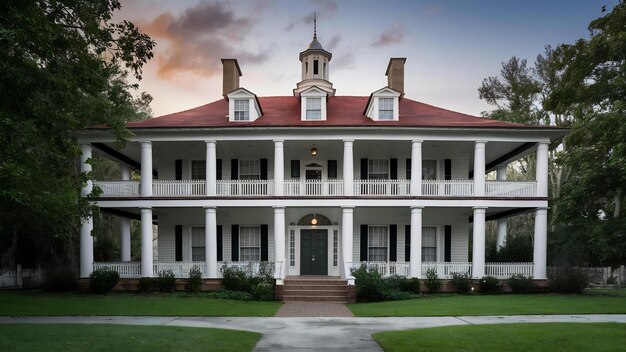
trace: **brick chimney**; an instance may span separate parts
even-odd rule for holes
[[[236,59],[221,59],[223,66],[223,97],[227,100],[227,94],[239,88],[240,88],[239,82],[239,78],[242,74],[240,68]]]
[[[393,89],[401,93],[402,97],[404,94],[404,65],[407,58],[390,58],[388,66],[385,74],[388,78],[388,86]]]

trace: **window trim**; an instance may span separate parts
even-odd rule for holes
[[[395,115],[394,110],[394,99],[396,98],[390,97],[378,97],[378,120],[385,121],[393,121]],[[390,101],[391,107],[391,109],[386,108],[384,109],[383,110],[382,103],[383,100],[388,101]],[[381,112],[384,112],[391,113],[389,117],[387,117],[383,118]]]
[[[234,104],[233,117],[234,121],[250,121],[250,99],[246,98],[245,99],[237,98],[235,98],[233,104]],[[238,113],[245,113],[245,118],[237,117]],[[240,105],[239,108],[245,107],[245,109],[239,110],[238,109],[238,105]]]
[[[305,100],[306,107],[305,108],[306,113],[305,120],[310,121],[321,121],[322,119],[322,98],[320,97],[307,97]],[[319,115],[315,118],[310,118],[309,116],[309,112],[319,112]],[[309,103],[313,103],[313,101],[315,101],[319,103],[315,108],[310,107]]]

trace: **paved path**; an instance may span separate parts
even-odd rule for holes
[[[428,317],[360,318],[264,318],[244,317],[222,318],[182,317],[6,317],[0,317],[0,324],[113,324],[136,325],[154,325],[221,328],[253,331],[262,333],[263,337],[253,351],[361,351],[382,351],[371,336],[372,332],[457,325],[484,324],[566,322],[587,323],[610,322],[626,323],[626,315],[529,315],[527,316],[490,316]]]
[[[352,313],[345,305],[340,303],[318,302],[285,302],[277,312],[276,311],[275,317],[353,317]]]

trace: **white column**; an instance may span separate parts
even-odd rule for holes
[[[281,282],[278,283],[282,284],[282,280],[284,279],[284,274],[287,263],[286,264],[285,247],[285,207],[276,206],[272,209],[274,209],[274,235],[275,257],[275,261],[276,265],[282,265],[282,270],[277,270],[275,273],[275,278]]]
[[[217,261],[217,232],[216,209],[215,207],[205,207],[205,262],[207,270],[207,278],[217,278],[218,274]]]
[[[152,163],[152,142],[146,141],[141,143],[141,197],[147,197],[152,196],[152,170],[153,172]]]
[[[411,169],[410,192],[410,196],[417,196],[421,195],[422,173],[422,140],[413,140],[411,144]]]
[[[130,219],[122,217],[120,219],[120,261],[131,261],[131,232]]]
[[[93,225],[93,218],[90,212],[87,218],[82,219],[81,223],[80,234],[80,277],[89,277],[93,270],[93,239],[92,235]]]
[[[485,147],[486,141],[475,141],[474,166],[474,172],[473,170],[474,178],[474,194],[477,196],[484,196],[485,192]]]
[[[349,139],[344,140],[343,170],[344,186],[344,195],[350,196],[354,194],[354,179],[353,156],[353,141],[355,140]]]
[[[141,277],[154,277],[153,268],[153,233],[152,212],[152,208],[146,207],[148,208],[141,208]]]
[[[410,224],[410,264],[409,268],[410,276],[414,278],[421,278],[422,251],[422,212],[423,208],[415,206],[411,207]]]
[[[535,216],[534,250],[533,260],[534,262],[534,270],[533,275],[535,279],[547,279],[547,225],[547,208],[537,208]]]
[[[502,218],[504,219],[498,219],[497,222],[497,227],[496,246],[496,250],[498,251],[503,247],[505,246],[506,242],[507,222],[507,218]]]
[[[88,277],[93,270],[93,239],[92,235],[93,225],[93,218],[90,212],[86,218],[81,219],[80,238],[80,277]],[[92,169],[91,165],[87,162],[92,156],[92,147],[88,144],[81,144],[81,173],[89,173]],[[81,189],[81,194],[83,197],[87,196],[92,192],[93,186],[92,181],[88,180],[86,184]]]
[[[486,207],[473,207],[473,231],[472,262],[472,278],[482,278],[485,274],[485,217]]]
[[[506,181],[506,175],[507,165],[498,165],[496,168],[496,177],[498,181]]]
[[[284,144],[283,140],[274,140],[274,194],[278,196],[284,195]]]
[[[346,267],[346,263],[351,263],[353,260],[353,220],[354,206],[342,206],[342,225],[341,242],[343,266],[344,268],[340,271],[344,274],[343,278],[350,276],[350,272],[345,271]]]
[[[216,156],[216,142],[211,140],[206,142],[206,168],[205,172],[206,180],[206,195],[211,196],[216,195],[216,171],[217,167]]]
[[[125,165],[120,165],[121,169],[121,180],[127,181],[131,179],[131,171],[129,167]]]
[[[537,196],[542,197],[548,197],[548,143],[538,143],[537,147],[536,164],[537,195]]]

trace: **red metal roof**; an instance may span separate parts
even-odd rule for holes
[[[460,113],[440,108],[405,98],[401,99],[399,103],[399,121],[374,121],[363,114],[368,101],[368,96],[334,96],[328,98],[327,107],[327,121],[301,121],[300,101],[297,97],[285,96],[278,97],[258,97],[264,115],[252,122],[228,122],[228,102],[223,99],[188,110],[140,121],[127,123],[129,128],[188,128],[254,126],[276,127],[339,126],[391,126],[414,127],[458,127],[513,128],[544,127],[510,123]]]

